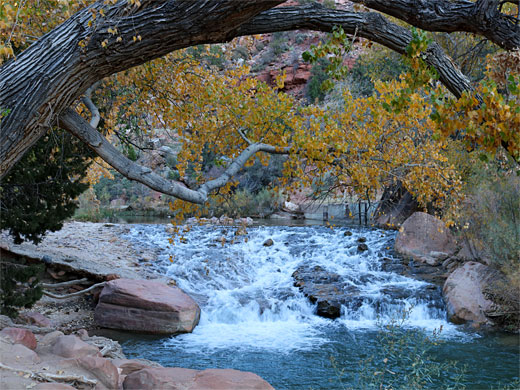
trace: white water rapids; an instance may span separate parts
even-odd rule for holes
[[[330,328],[341,328],[355,336],[357,331],[375,330],[381,322],[400,317],[403,309],[409,309],[408,326],[423,328],[430,332],[443,326],[443,336],[459,338],[469,337],[447,321],[444,307],[437,287],[393,272],[384,271],[383,260],[399,263],[399,259],[392,257],[394,233],[380,230],[355,229],[350,237],[343,234],[347,228],[269,226],[249,227],[246,235],[235,236],[236,228],[217,226],[195,226],[188,232],[176,238],[174,245],[169,244],[170,234],[166,233],[163,225],[135,225],[126,236],[141,248],[148,248],[157,254],[156,269],[177,281],[178,286],[195,299],[202,308],[201,321],[192,333],[168,339],[164,344],[187,351],[236,350],[268,350],[281,352],[313,350],[328,341]],[[316,266],[339,275],[346,285],[356,290],[357,304],[343,306],[341,317],[335,320],[326,319],[315,315],[315,307],[294,285],[293,272],[301,265]],[[357,239],[365,236],[369,251],[359,252]],[[275,243],[271,246],[262,246],[269,237]]]

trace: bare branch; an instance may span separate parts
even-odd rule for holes
[[[29,377],[33,379],[40,380],[48,382],[75,382],[91,386],[96,386],[98,382],[97,380],[88,378],[84,376],[76,375],[66,375],[47,373],[30,371],[11,367],[0,363],[0,369],[4,370],[18,373],[22,373],[25,375],[29,375]]]
[[[218,178],[205,183],[197,190],[189,189],[181,182],[168,180],[154,173],[150,168],[144,167],[130,160],[123,155],[98,132],[83,118],[72,109],[66,109],[59,118],[59,125],[83,141],[105,161],[127,178],[137,181],[159,192],[193,203],[202,204],[207,200],[209,193],[213,190],[223,186],[239,171],[252,156],[259,152],[264,152],[272,154],[286,154],[290,151],[290,147],[277,147],[261,143],[254,143],[247,147],[228,167]]]
[[[92,102],[91,97],[92,93],[98,85],[99,83],[97,82],[94,84],[86,90],[84,96],[82,97],[82,101],[91,113],[90,125],[94,128],[98,128],[97,127],[101,119],[99,111],[96,105]]]
[[[378,12],[360,13],[330,9],[317,4],[312,4],[307,6],[291,7],[281,7],[265,11],[240,27],[237,32],[238,35],[251,35],[263,33],[301,29],[315,30],[329,32],[336,26],[341,26],[347,34],[357,35],[387,47],[401,54],[405,54],[407,47],[413,38],[411,32],[406,29],[391,22]],[[439,45],[433,41],[424,54],[426,63],[437,70],[440,80],[456,97],[460,97],[464,91],[472,90],[471,83],[444,52]]]

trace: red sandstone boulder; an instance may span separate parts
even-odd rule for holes
[[[254,373],[249,372],[245,372],[229,369],[210,369],[202,371],[182,368],[148,368],[133,373],[127,376],[123,383],[123,390],[155,390],[155,389],[168,390],[274,390],[271,385]]]
[[[52,353],[67,358],[78,358],[86,356],[100,356],[99,350],[98,348],[83,341],[79,337],[72,335],[65,335],[57,337],[57,338],[52,347]]]
[[[12,340],[8,337],[0,335],[0,362],[7,365],[12,365],[32,363],[40,363],[41,360],[37,353],[22,344],[14,344]]]
[[[486,317],[485,313],[494,309],[494,303],[485,296],[484,292],[486,288],[497,276],[497,271],[492,270],[488,266],[475,262],[468,262],[450,274],[443,287],[443,292],[447,307],[448,316],[450,320],[456,323],[461,323],[470,322],[476,326],[491,324],[491,321]]]
[[[119,373],[117,367],[109,360],[101,357],[93,356],[85,356],[77,359],[79,365],[86,370],[90,372],[98,378],[108,389],[113,390],[118,389],[119,377]]]
[[[14,343],[23,345],[31,350],[35,350],[37,346],[37,341],[33,333],[26,329],[9,327],[0,331],[0,335],[7,337]]]
[[[155,362],[149,361],[142,359],[113,359],[112,362],[116,367],[120,369],[122,375],[128,375],[134,372],[141,370],[145,368],[153,368],[162,367],[161,365]]]
[[[118,279],[107,283],[101,293],[98,304],[95,310],[95,321],[101,327],[159,334],[175,334],[191,332],[198,323],[200,316],[200,309],[196,302],[179,288],[156,281],[142,280]]]
[[[415,212],[403,223],[395,241],[395,250],[402,255],[408,258],[434,266],[441,264],[445,259],[454,255],[457,249],[456,242],[450,231],[441,220],[433,216],[423,212]]]

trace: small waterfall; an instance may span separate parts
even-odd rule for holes
[[[139,246],[159,251],[159,259],[155,265],[156,269],[176,280],[179,286],[198,301],[202,309],[201,321],[193,333],[168,340],[169,345],[190,349],[266,349],[282,351],[297,350],[310,350],[328,341],[326,329],[337,328],[350,332],[358,330],[376,330],[379,323],[401,316],[403,309],[410,311],[408,325],[432,330],[442,325],[444,334],[455,334],[459,332],[455,326],[446,322],[444,306],[437,286],[401,275],[393,271],[399,264],[399,259],[392,256],[394,233],[375,229],[355,229],[350,236],[344,235],[346,228],[269,226],[249,227],[246,235],[236,235],[236,228],[219,226],[195,226],[176,239],[173,245],[168,242],[170,236],[161,225],[136,225],[127,236]],[[341,308],[341,316],[334,321],[315,315],[316,307],[294,284],[293,272],[301,267],[317,267],[333,275],[340,288],[351,293]],[[369,249],[363,253],[358,250],[358,241],[363,236]],[[263,246],[268,238],[273,240],[273,246]]]

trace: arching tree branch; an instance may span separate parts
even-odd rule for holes
[[[243,25],[235,32],[240,35],[249,35],[272,32],[305,29],[330,32],[334,26],[341,26],[346,33],[362,37],[385,46],[401,54],[405,54],[407,47],[412,39],[412,33],[405,28],[394,24],[380,14],[375,12],[361,13],[330,9],[317,4],[298,7],[285,7],[275,8],[264,12]],[[472,89],[470,82],[445,53],[440,46],[431,42],[425,54],[425,61],[431,66],[437,70],[440,80],[455,96],[460,97],[463,92]]]
[[[513,50],[520,47],[520,25],[501,11],[503,1],[493,0],[479,0],[475,2],[464,0],[382,0],[353,0],[353,2],[360,3],[370,8],[395,17],[424,30],[439,32],[450,32],[461,31],[468,32],[483,36],[506,50]],[[510,3],[518,5],[518,1],[507,1]]]

